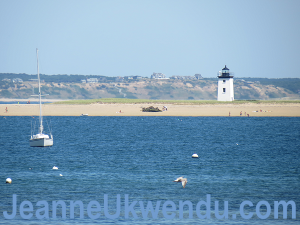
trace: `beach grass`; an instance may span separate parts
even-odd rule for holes
[[[162,104],[185,105],[201,105],[232,104],[246,104],[250,103],[261,104],[283,104],[300,103],[300,100],[238,100],[225,102],[221,101],[213,100],[160,100],[138,99],[116,98],[103,98],[99,99],[94,99],[76,100],[60,101],[52,103],[50,104],[66,104],[75,105],[98,104]]]

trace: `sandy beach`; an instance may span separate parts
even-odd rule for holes
[[[153,106],[162,109],[164,105],[160,104],[102,104],[76,105],[44,104],[42,106],[42,112],[43,116],[79,116],[82,114],[88,114],[88,116],[239,116],[242,111],[242,116],[259,117],[300,117],[300,103],[284,104],[262,104],[248,103],[246,104],[228,104],[206,105],[173,105],[171,104],[167,105],[167,111],[159,112],[142,112],[142,107],[146,107]],[[39,104],[0,104],[0,116],[39,116]],[[6,106],[8,111],[6,113]]]

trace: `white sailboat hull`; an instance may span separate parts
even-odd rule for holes
[[[41,96],[40,78],[39,73],[38,54],[38,48],[37,50],[37,71],[38,79],[39,95],[38,93],[39,101],[40,114],[39,117],[39,133],[35,135],[33,135],[31,134],[30,142],[30,146],[33,147],[41,147],[52,146],[53,144],[53,137],[51,133],[50,136],[46,134],[43,134],[43,125],[42,110]],[[37,95],[32,95],[35,96]]]
[[[41,147],[52,146],[53,144],[53,138],[31,138],[30,141],[30,146],[33,147]]]

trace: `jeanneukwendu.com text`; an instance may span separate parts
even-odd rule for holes
[[[35,209],[31,202],[27,200],[21,202],[21,204],[17,207],[17,195],[13,193],[12,200],[12,210],[9,212],[4,210],[3,215],[5,219],[14,219],[18,212],[22,219],[32,219],[35,217],[38,219],[57,219],[57,211],[61,211],[60,218],[67,219],[67,208],[70,219],[78,218],[82,219],[86,218],[97,219],[103,216],[109,219],[115,219],[119,218],[121,214],[127,219],[131,217],[135,219],[146,219],[150,218],[157,219],[159,218],[159,213],[162,213],[163,217],[167,219],[173,219],[175,218],[184,219],[184,213],[188,214],[188,218],[192,220],[194,211],[199,219],[210,219],[212,215],[211,210],[212,203],[210,194],[206,194],[206,201],[202,200],[199,201],[194,209],[192,201],[187,200],[185,201],[179,200],[177,205],[172,201],[168,200],[164,202],[158,201],[154,203],[151,201],[133,201],[129,202],[129,195],[125,193],[124,198],[125,201],[121,204],[121,195],[119,194],[116,196],[115,209],[109,211],[108,195],[104,193],[104,198],[103,207],[98,201],[94,200],[90,201],[86,207],[86,212],[83,202],[80,200],[74,201],[70,200],[68,207],[65,201],[61,200],[56,201],[52,201],[52,210],[50,210],[50,204],[45,200],[38,201],[35,205]],[[254,217],[254,212],[259,219],[267,219],[271,214],[271,205],[266,201],[259,201],[256,205],[254,211],[249,211],[249,208],[255,206],[252,202],[248,200],[241,202],[239,209],[239,214],[228,214],[228,201],[225,201],[221,204],[224,206],[221,215],[219,208],[219,201],[214,201],[214,216],[218,219],[236,219],[238,215],[244,219],[250,219]],[[291,200],[287,202],[282,200],[280,201],[274,201],[273,208],[274,219],[278,219],[279,209],[282,209],[282,219],[287,219],[288,209],[291,209],[291,218],[296,220],[296,205],[294,201]],[[261,207],[267,208],[261,213]],[[75,209],[79,209],[79,213],[75,213]],[[121,212],[121,205],[124,210]]]

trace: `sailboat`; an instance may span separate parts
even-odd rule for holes
[[[34,96],[38,96],[39,98],[39,107],[40,111],[39,118],[39,133],[35,135],[33,135],[31,134],[30,142],[30,146],[33,147],[41,147],[52,146],[53,144],[53,137],[51,133],[50,132],[50,137],[48,134],[44,134],[43,132],[44,130],[43,125],[42,108],[41,97],[44,95],[41,95],[40,79],[39,72],[38,53],[38,49],[36,49],[37,53],[37,68],[38,80],[38,84],[39,90],[38,88],[39,94],[37,95],[31,95]]]

